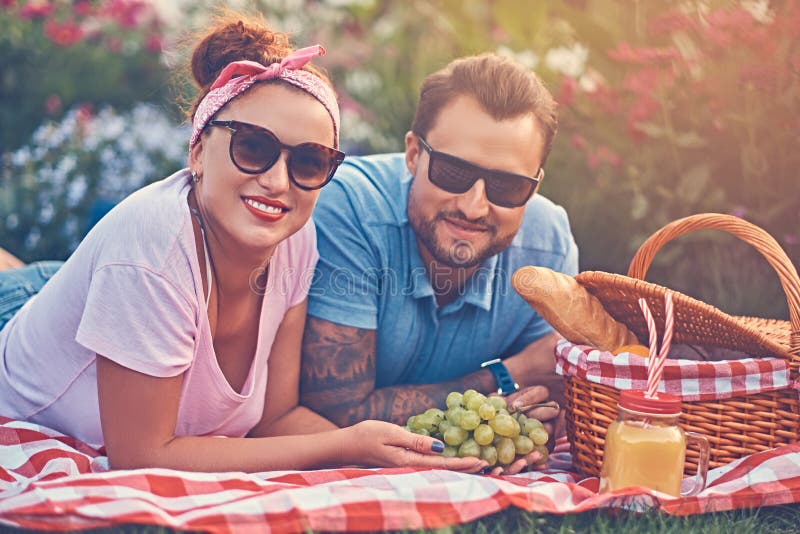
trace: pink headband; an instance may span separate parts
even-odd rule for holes
[[[220,109],[234,98],[248,89],[256,82],[273,79],[279,79],[303,90],[315,98],[326,108],[333,122],[335,143],[334,148],[338,148],[339,118],[339,110],[335,95],[331,87],[315,74],[301,69],[305,65],[315,56],[326,54],[322,45],[315,45],[293,51],[279,63],[273,63],[266,67],[257,62],[245,60],[230,63],[221,72],[210,88],[208,93],[199,104],[193,119],[193,130],[189,145],[191,149],[196,145],[204,128],[208,122]]]

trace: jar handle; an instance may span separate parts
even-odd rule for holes
[[[679,496],[684,497],[694,496],[705,488],[707,480],[707,476],[709,456],[709,443],[707,438],[701,434],[693,432],[686,432],[687,445],[690,443],[696,443],[699,447],[699,456],[697,472],[695,476],[692,488],[686,492],[681,492]]]

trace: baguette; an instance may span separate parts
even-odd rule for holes
[[[578,344],[591,345],[601,350],[612,351],[624,345],[639,344],[638,339],[627,327],[610,316],[598,299],[592,295],[572,277],[543,267],[526,266],[517,270],[512,277],[512,285],[524,300],[532,307],[561,335],[569,341]]]

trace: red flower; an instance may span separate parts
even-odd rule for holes
[[[50,19],[45,22],[44,27],[44,34],[54,43],[61,46],[71,46],[83,39],[84,33],[82,29],[75,21],[70,19],[66,20],[61,24],[55,20]]]
[[[56,6],[52,3],[47,1],[29,1],[20,9],[19,14],[21,18],[30,20],[35,19],[46,18],[54,12]]]
[[[60,97],[54,94],[48,97],[45,102],[45,109],[48,114],[54,114],[60,110],[62,105]]]

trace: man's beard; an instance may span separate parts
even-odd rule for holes
[[[416,208],[416,204],[412,199],[408,206],[408,213],[409,221],[418,239],[430,253],[434,260],[441,265],[456,269],[467,269],[479,266],[487,259],[506,249],[514,239],[514,234],[497,237],[497,227],[489,223],[485,218],[470,221],[460,211],[444,212],[439,212],[431,219],[424,219]],[[435,232],[437,223],[443,223],[445,218],[460,220],[485,227],[489,238],[489,245],[482,250],[476,250],[473,244],[466,240],[457,240],[447,248],[437,240]]]

